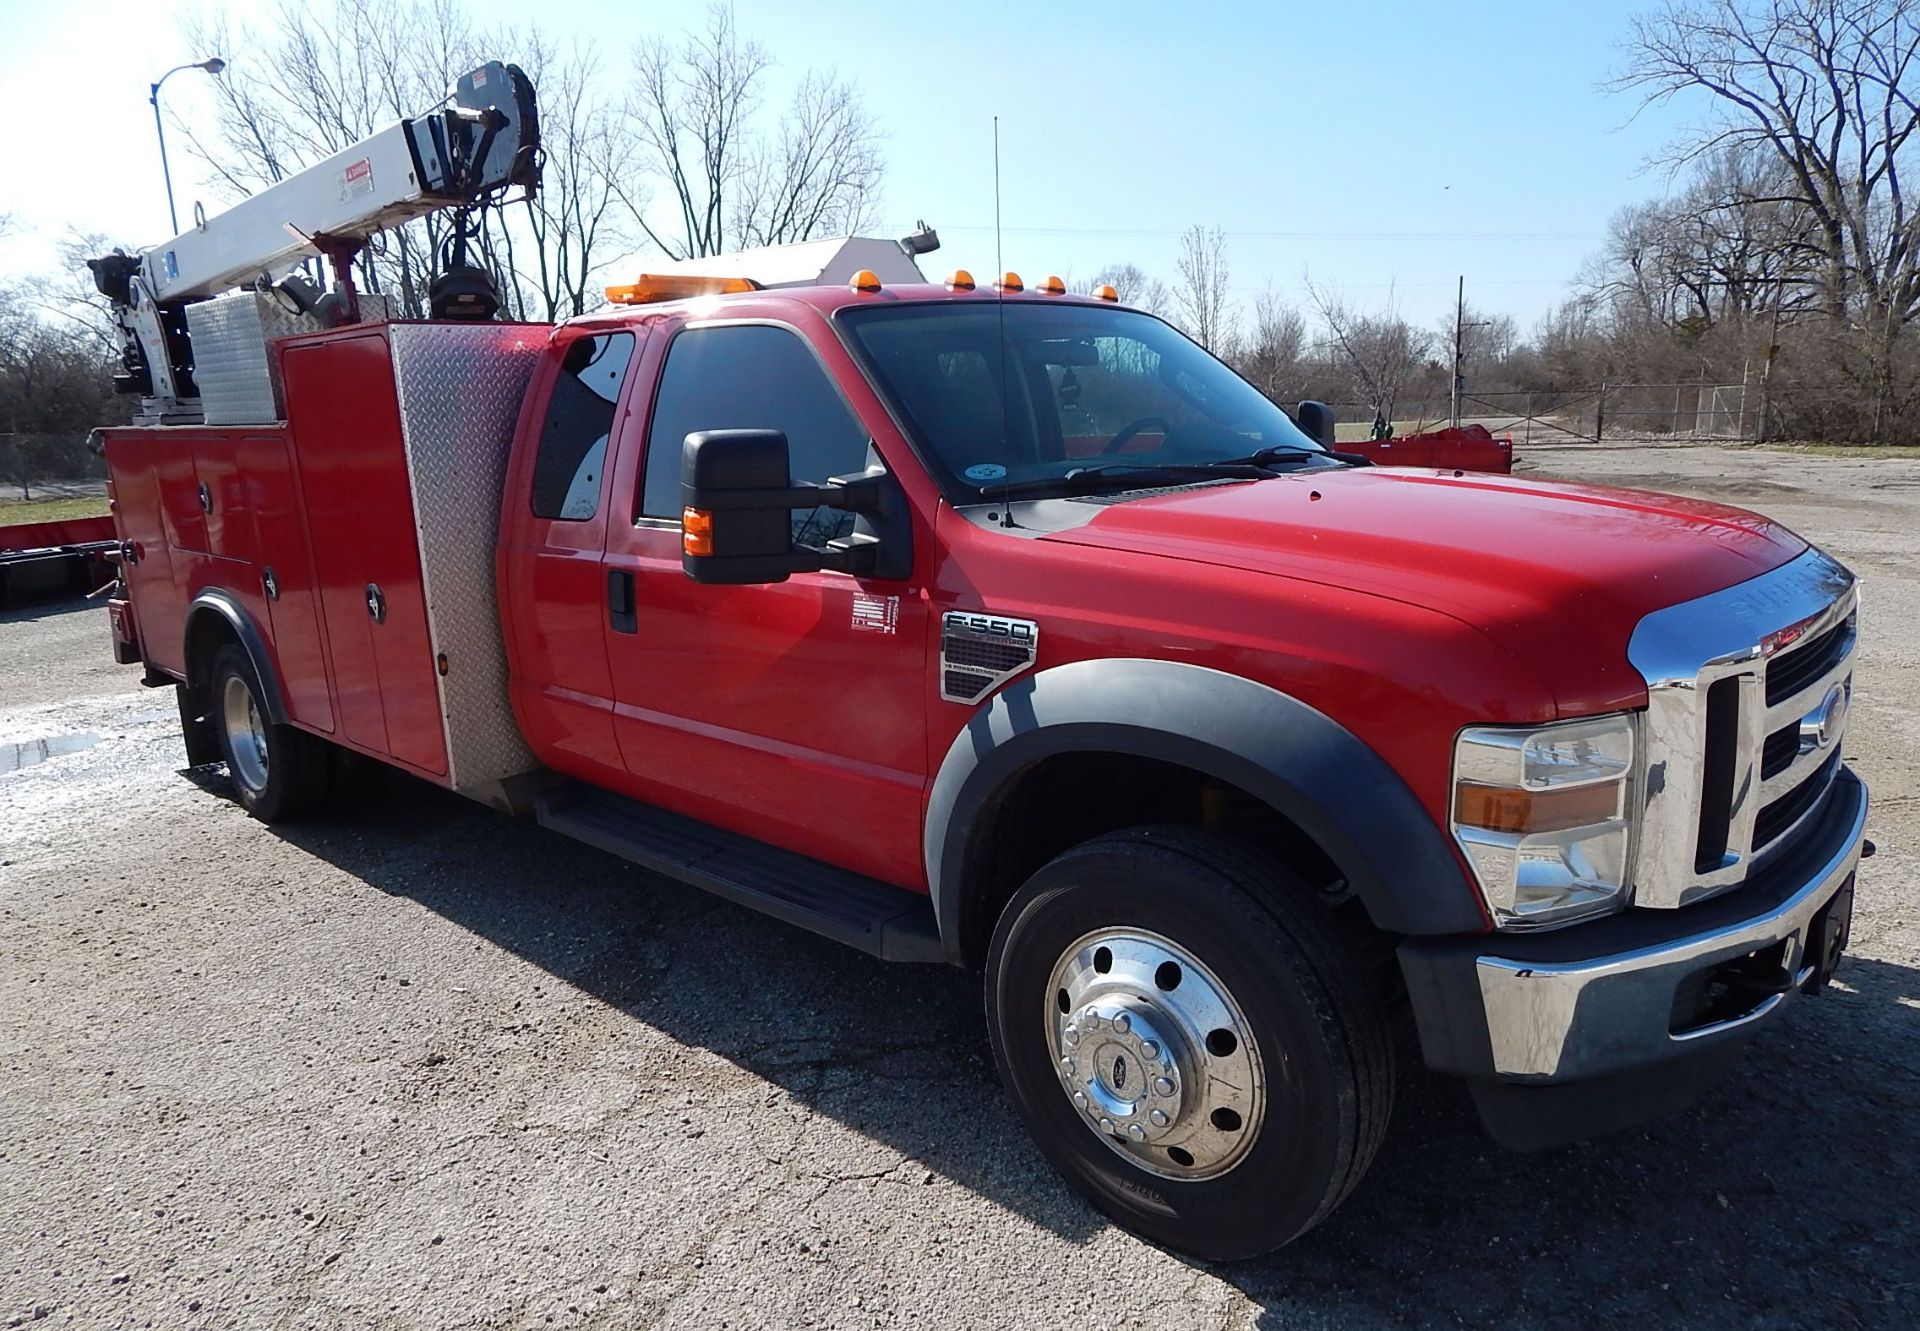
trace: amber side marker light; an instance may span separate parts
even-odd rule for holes
[[[684,507],[682,516],[683,528],[683,554],[696,557],[711,557],[713,553],[712,542],[713,519],[711,512],[691,507]]]
[[[881,280],[872,270],[860,270],[854,274],[849,283],[851,289],[857,292],[866,293],[874,293],[880,291],[882,287]]]
[[[1465,782],[1457,783],[1455,795],[1455,820],[1460,824],[1503,833],[1542,833],[1592,826],[1619,817],[1621,786],[1612,780],[1583,786],[1535,791]]]

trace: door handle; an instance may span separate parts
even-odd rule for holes
[[[386,599],[382,590],[377,584],[370,583],[366,585],[364,597],[370,618],[377,624],[384,623],[387,613]]]
[[[631,571],[622,569],[608,569],[607,589],[609,624],[613,631],[629,634],[637,633],[637,622],[634,575]]]

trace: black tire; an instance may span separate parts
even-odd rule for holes
[[[987,1020],[998,1067],[1036,1141],[1058,1170],[1108,1216],[1154,1242],[1211,1261],[1239,1260],[1279,1248],[1317,1225],[1351,1192],[1373,1160],[1391,1114],[1396,1069],[1392,1022],[1357,947],[1312,900],[1307,886],[1248,847],[1215,835],[1175,827],[1138,829],[1102,836],[1061,854],[1035,874],[1013,898],[998,921],[987,964]],[[1112,1148],[1068,1097],[1049,1031],[1054,967],[1088,933],[1116,927],[1149,930],[1176,944],[1211,971],[1239,1006],[1268,1075],[1264,1115],[1245,1154],[1213,1178],[1168,1178]]]
[[[270,723],[261,684],[244,650],[229,643],[216,653],[211,674],[211,717],[239,803],[256,817],[269,823],[293,819],[322,805],[330,789],[330,745],[290,725]],[[240,752],[250,741],[246,735],[235,734],[235,722],[226,704],[229,688],[245,688],[260,735],[264,738],[264,754]]]

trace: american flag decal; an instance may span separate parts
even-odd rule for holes
[[[851,626],[857,632],[875,632],[892,635],[897,632],[899,597],[895,595],[882,596],[855,592],[852,603]]]

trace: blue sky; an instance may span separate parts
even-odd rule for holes
[[[1635,118],[1633,100],[1601,91],[1637,4],[1228,3],[972,3],[962,6],[854,0],[828,5],[736,0],[737,23],[776,58],[774,96],[809,68],[833,68],[857,84],[887,133],[883,231],[899,235],[924,216],[946,241],[926,267],[993,271],[992,117],[1000,116],[1005,261],[1029,277],[1055,271],[1084,284],[1107,262],[1127,261],[1171,278],[1179,231],[1194,222],[1225,229],[1234,293],[1247,302],[1269,281],[1295,299],[1304,271],[1364,306],[1385,302],[1392,287],[1404,313],[1425,323],[1450,308],[1456,274],[1465,274],[1470,301],[1531,323],[1559,297],[1617,206],[1665,191],[1665,177],[1643,167],[1689,109],[1658,109]],[[10,273],[50,261],[49,239],[71,223],[153,244],[167,229],[145,85],[169,65],[198,57],[174,36],[177,15],[204,7],[194,0],[0,0],[9,53],[0,73],[0,105],[32,113],[43,132],[13,139],[0,204],[33,232],[0,248]],[[704,3],[573,1],[532,11],[549,30],[594,41],[612,69],[635,37],[702,21]],[[192,116],[212,107],[204,75],[189,70],[166,85],[168,108]],[[527,21],[525,0],[467,0],[480,23]],[[183,216],[206,189],[176,143],[175,182]]]

